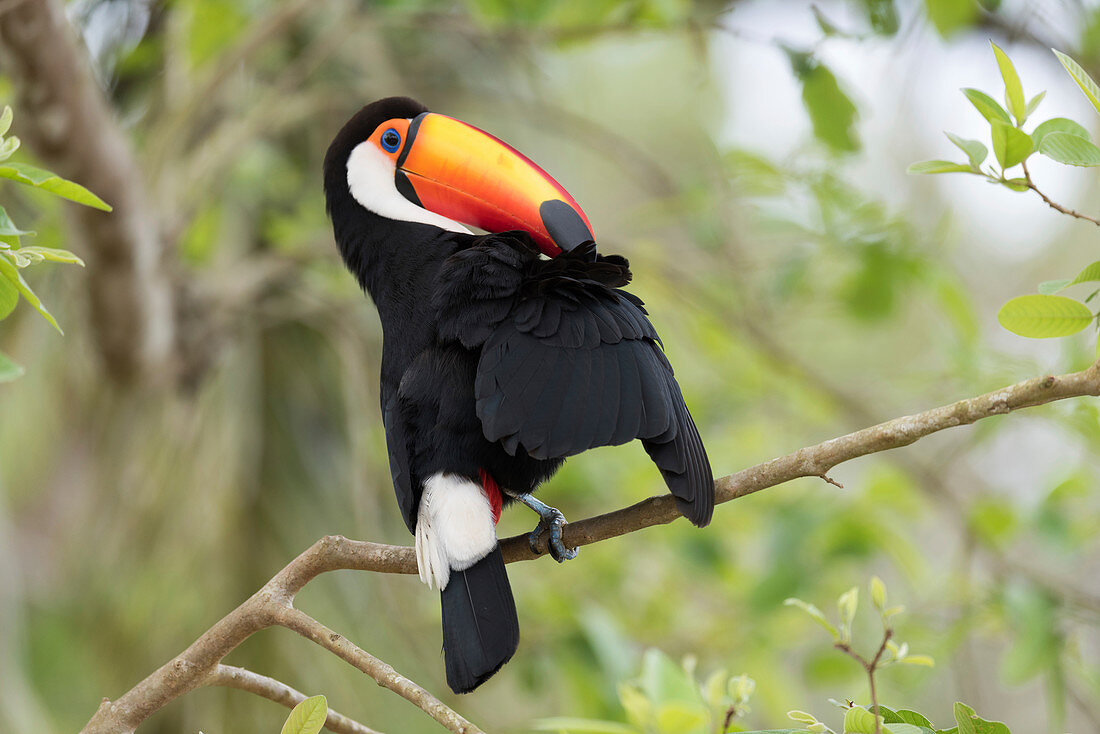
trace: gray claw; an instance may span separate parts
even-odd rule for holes
[[[539,553],[538,546],[541,536],[548,530],[550,534],[548,549],[551,556],[559,563],[574,559],[578,554],[578,548],[567,548],[562,541],[562,528],[566,521],[564,515],[558,510],[550,507],[552,511],[541,517],[539,524],[529,535],[530,547],[534,553]]]
[[[528,535],[529,545],[534,554],[539,555],[539,541],[544,533],[549,531],[548,549],[551,556],[559,563],[575,558],[578,553],[578,548],[567,548],[562,541],[562,527],[566,522],[564,515],[558,510],[536,499],[529,493],[520,494],[508,492],[510,496],[534,510],[539,514],[540,520],[535,529]]]

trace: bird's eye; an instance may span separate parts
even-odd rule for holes
[[[396,152],[401,142],[401,137],[395,128],[389,128],[381,135],[381,144],[384,150],[391,153]]]

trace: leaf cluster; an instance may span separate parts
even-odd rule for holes
[[[1004,83],[1004,106],[984,91],[965,87],[962,92],[989,125],[991,146],[997,165],[989,164],[983,169],[989,150],[981,141],[964,139],[949,132],[945,133],[950,141],[966,155],[967,161],[931,160],[912,164],[907,171],[914,174],[965,173],[975,174],[1015,191],[1025,191],[1032,187],[1027,177],[1010,176],[1007,171],[1023,164],[1032,154],[1039,153],[1061,164],[1088,167],[1100,166],[1100,149],[1090,141],[1088,131],[1077,122],[1063,117],[1051,118],[1035,126],[1030,134],[1023,128],[1044,99],[1046,92],[1042,91],[1026,99],[1019,77],[1012,62],[1004,51],[990,42]],[[1053,49],[1063,66],[1100,113],[1100,89],[1083,68],[1067,55]]]
[[[714,671],[703,683],[696,680],[694,659],[688,658],[679,666],[661,651],[652,648],[645,653],[639,678],[619,684],[619,698],[628,722],[562,717],[540,719],[533,729],[564,734],[702,734],[736,732],[747,734],[792,734],[799,731],[822,734],[1012,734],[1005,724],[980,718],[970,706],[960,702],[954,704],[954,727],[938,729],[927,716],[910,709],[891,709],[874,701],[867,707],[851,701],[830,701],[844,711],[841,727],[836,731],[812,714],[801,710],[788,711],[788,717],[802,728],[748,731],[734,721],[750,712],[748,702],[755,689],[755,680],[744,675],[730,677],[725,669]],[[851,651],[853,625],[859,605],[859,587],[846,590],[837,600],[838,620],[834,624],[817,606],[796,598],[786,599],[785,605],[799,608],[829,633],[838,649],[861,662],[870,674],[874,698],[873,676],[879,667],[897,663],[930,667],[934,664],[931,656],[910,654],[907,644],[893,642],[892,618],[904,611],[904,606],[889,604],[886,586],[877,576],[870,581],[871,602],[883,627],[883,639],[876,657],[868,660]]]
[[[67,250],[37,246],[22,246],[22,237],[32,237],[37,233],[17,227],[4,207],[0,205],[0,321],[10,315],[22,297],[61,333],[59,324],[24,278],[21,271],[27,267],[49,261],[53,262],[85,265],[81,259]],[[110,212],[111,207],[87,189],[41,168],[8,160],[21,146],[17,136],[6,136],[13,119],[13,110],[6,105],[0,116],[0,177],[88,206]],[[23,375],[23,368],[0,352],[0,382],[9,381]]]
[[[933,659],[926,655],[910,655],[908,643],[897,643],[893,638],[892,617],[905,611],[904,605],[887,605],[887,590],[883,581],[876,576],[870,582],[872,604],[880,619],[885,636],[883,643],[883,653],[873,660],[875,668],[897,663],[930,667],[934,665]],[[859,587],[853,587],[839,596],[837,601],[838,623],[833,624],[817,606],[797,598],[787,598],[784,603],[802,610],[829,633],[838,647],[844,649],[851,645],[853,638],[852,628],[859,605]]]
[[[955,725],[949,728],[938,728],[926,717],[918,712],[906,709],[894,710],[884,706],[872,707],[875,711],[849,702],[840,705],[845,711],[841,734],[875,734],[880,731],[889,734],[1012,734],[1004,723],[986,720],[978,716],[972,707],[957,701],[953,709]],[[787,731],[806,731],[821,734],[837,734],[811,714],[801,711],[791,711],[787,715],[793,720],[806,725],[804,729]]]
[[[709,734],[743,730],[735,727],[734,720],[750,713],[749,700],[755,689],[755,681],[744,674],[731,676],[726,668],[714,671],[703,681],[696,680],[694,658],[686,658],[679,666],[659,649],[648,649],[643,657],[641,673],[636,679],[620,683],[618,690],[619,700],[629,723],[568,717],[543,718],[535,723],[535,730],[558,732],[562,734]]]
[[[872,658],[866,658],[851,650],[852,629],[859,603],[859,588],[854,587],[840,595],[837,601],[839,620],[835,625],[814,605],[799,599],[789,598],[784,604],[801,609],[828,632],[834,641],[834,646],[862,664],[867,672],[871,686],[872,704],[868,707],[857,705],[851,700],[843,702],[831,701],[845,712],[840,734],[960,734],[1011,734],[1003,723],[987,721],[977,716],[971,707],[957,702],[954,706],[955,727],[937,729],[926,716],[913,710],[888,708],[875,701],[875,674],[880,667],[896,663],[931,667],[935,663],[928,655],[910,655],[908,644],[894,642],[892,618],[905,610],[901,605],[889,606],[886,586],[880,578],[874,576],[869,584],[872,604],[882,624],[883,637],[877,653]],[[802,730],[819,734],[839,734],[811,713],[795,710],[787,713],[790,719],[804,725]]]
[[[989,124],[992,148],[998,165],[983,166],[989,152],[981,141],[964,139],[950,132],[945,133],[950,141],[966,155],[968,161],[932,160],[912,164],[907,171],[914,174],[965,173],[978,175],[1015,191],[1038,190],[1026,169],[1026,160],[1036,152],[1060,164],[1083,167],[1100,167],[1100,148],[1090,141],[1087,129],[1076,121],[1061,116],[1045,120],[1028,133],[1023,128],[1046,95],[1042,90],[1026,101],[1021,82],[1012,62],[1003,50],[991,43],[1004,85],[1004,106],[982,91],[970,88],[961,91]],[[1030,338],[1047,338],[1068,336],[1079,332],[1100,319],[1100,313],[1093,313],[1087,305],[1100,291],[1095,290],[1083,301],[1055,294],[1071,286],[1100,280],[1099,260],[1085,268],[1075,277],[1044,282],[1038,286],[1038,294],[1018,296],[1005,303],[998,313],[998,321],[1009,331]],[[1096,110],[1100,114],[1100,87],[1074,59],[1058,50],[1052,49],[1061,64]],[[1023,167],[1023,177],[1010,175],[1008,171],[1017,166]],[[1097,351],[1100,355],[1100,332],[1098,328]],[[1051,204],[1064,213],[1077,214]]]

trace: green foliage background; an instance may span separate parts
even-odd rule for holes
[[[146,185],[194,298],[225,294],[227,329],[189,355],[209,368],[184,388],[132,391],[111,385],[98,365],[78,269],[36,269],[32,284],[70,332],[63,340],[24,304],[0,326],[0,349],[28,369],[0,394],[0,731],[76,731],[105,696],[117,696],[180,650],[320,535],[332,533],[393,543],[410,543],[392,498],[376,394],[380,339],[378,319],[336,257],[320,191],[320,162],[332,134],[358,106],[386,94],[408,94],[505,139],[550,171],[584,204],[604,251],[627,255],[719,475],[872,423],[986,391],[1043,372],[1082,369],[1095,359],[1091,336],[1032,343],[1001,331],[995,316],[1003,301],[1097,259],[1093,225],[1065,220],[1028,194],[998,189],[1051,222],[1029,257],[996,256],[998,242],[962,236],[943,177],[913,179],[902,194],[878,190],[867,173],[946,153],[915,147],[874,159],[860,119],[876,107],[831,61],[858,43],[900,48],[920,37],[937,54],[994,37],[1012,56],[1029,92],[1029,64],[1015,49],[1050,46],[1032,3],[865,0],[820,4],[814,43],[791,42],[783,17],[815,18],[809,3],[787,3],[764,38],[738,32],[741,4],[668,0],[275,3],[261,0],[174,0],[153,5],[148,30],[97,53],[97,70],[141,163]],[[915,709],[947,727],[958,699],[1024,733],[1100,730],[1100,405],[1080,399],[991,420],[837,469],[845,490],[805,479],[722,506],[706,532],[678,523],[591,546],[565,566],[543,561],[510,567],[524,634],[517,658],[479,692],[460,699],[445,695],[436,597],[412,578],[341,572],[320,577],[299,596],[299,606],[422,684],[490,732],[526,732],[537,717],[567,716],[624,720],[617,686],[637,673],[647,646],[757,681],[746,727],[783,728],[789,708],[821,712],[828,697],[867,700],[863,671],[822,643],[811,620],[782,604],[792,595],[821,605],[877,573],[910,611],[899,624],[907,642],[938,660],[935,669],[897,667],[882,674],[879,695],[886,706]],[[290,632],[270,629],[247,642],[227,659],[325,697],[333,708],[385,732],[437,732],[428,717]],[[808,135],[787,158],[724,143],[723,120],[738,107],[770,103],[721,93],[728,68],[716,45],[742,44],[741,56],[785,52],[805,108]],[[638,446],[598,450],[573,460],[542,494],[572,519],[600,513],[663,490],[659,476]],[[276,732],[287,711],[239,691],[201,689],[171,704],[144,724],[143,732]],[[0,193],[10,215],[48,247],[68,243],[59,203],[7,186]],[[1096,76],[1100,12],[1055,2],[1076,31],[1055,41]],[[284,275],[242,304],[234,289],[274,268]],[[1062,193],[1070,206],[1090,207],[1093,177]],[[525,531],[533,518],[518,510],[502,519],[501,533]],[[92,13],[114,3],[84,2],[72,14],[90,28]],[[1079,94],[1065,76],[1044,107]],[[903,110],[896,125],[919,124]]]

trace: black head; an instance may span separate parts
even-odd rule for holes
[[[396,118],[414,118],[428,111],[424,105],[408,97],[388,97],[376,101],[363,107],[349,119],[332,141],[325,156],[323,167],[324,175],[324,185],[329,213],[332,214],[334,199],[348,197],[349,191],[347,172],[347,164],[352,151],[361,143],[368,140],[382,122]]]
[[[347,122],[332,141],[324,160],[324,182],[327,206],[338,244],[350,268],[359,273],[364,258],[376,258],[379,250],[390,251],[450,233],[468,236],[471,226],[491,232],[522,230],[532,235],[543,252],[551,257],[593,239],[589,222],[569,193],[543,170],[510,146],[482,130],[450,117],[429,112],[422,104],[405,97],[390,97],[365,106]]]

